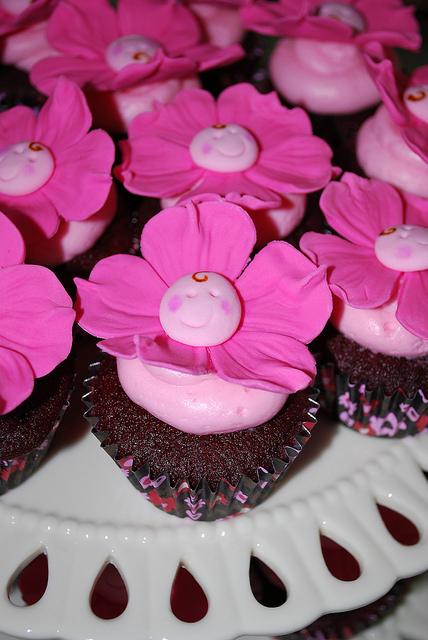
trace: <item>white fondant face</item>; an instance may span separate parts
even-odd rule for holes
[[[365,22],[363,17],[353,6],[338,2],[327,2],[319,7],[317,11],[317,15],[337,20],[353,28],[355,31],[360,32],[364,31],[365,27]]]
[[[18,15],[28,8],[28,6],[32,4],[33,0],[0,0],[0,8],[12,15]]]
[[[110,67],[115,71],[119,71],[130,64],[148,64],[161,46],[154,41],[141,35],[134,35],[130,34],[117,39],[110,43],[106,51],[106,60]]]
[[[197,166],[214,171],[224,173],[244,171],[248,169],[256,162],[259,150],[257,142],[253,135],[246,129],[238,124],[232,123],[228,124],[218,124],[204,129],[197,133],[192,140],[189,148],[192,159]]]
[[[242,312],[241,303],[235,288],[227,279],[217,273],[207,272],[200,272],[179,278],[165,293],[160,304],[159,318],[162,326],[168,336],[181,343],[192,346],[213,346],[223,343],[234,334],[239,324]]]
[[[404,102],[408,110],[414,115],[424,122],[428,123],[428,85],[419,85],[417,86],[409,87],[404,93]]]
[[[0,149],[0,193],[12,196],[21,196],[30,194],[42,187],[51,177],[55,168],[55,162],[52,154],[47,147],[40,143],[24,141],[10,146],[4,149]]]
[[[392,269],[404,272],[420,271],[428,269],[428,228],[414,225],[400,225],[385,230],[377,239],[375,243],[375,254],[379,261],[385,266]]]

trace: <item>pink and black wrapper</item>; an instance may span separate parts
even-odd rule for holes
[[[234,516],[248,511],[266,499],[283,478],[290,465],[297,457],[310,437],[311,432],[317,421],[315,416],[319,407],[317,400],[318,390],[312,388],[308,390],[308,407],[305,420],[301,424],[292,446],[284,446],[283,457],[272,460],[273,473],[261,467],[257,469],[258,481],[256,482],[246,476],[242,476],[237,484],[233,485],[223,479],[214,490],[206,479],[202,477],[196,488],[192,488],[185,478],[173,485],[167,473],[153,477],[150,470],[150,462],[135,468],[132,452],[124,457],[117,457],[118,445],[103,445],[109,433],[98,428],[99,419],[93,412],[93,404],[91,398],[93,391],[93,382],[97,377],[100,366],[99,362],[90,365],[91,376],[85,380],[86,394],[82,397],[87,409],[85,417],[92,428],[92,432],[100,442],[102,448],[114,461],[134,487],[152,504],[166,513],[182,518],[188,518],[195,521],[209,521]]]
[[[334,414],[342,424],[364,435],[386,438],[400,438],[417,435],[428,430],[428,393],[421,389],[417,390],[413,396],[408,396],[400,389],[395,390],[392,394],[388,395],[381,386],[371,389],[363,382],[357,382],[351,381],[350,377],[338,371],[334,364],[327,364],[320,367],[320,383],[326,408]]]

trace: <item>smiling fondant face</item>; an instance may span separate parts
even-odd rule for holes
[[[195,135],[190,145],[190,153],[195,164],[203,168],[222,173],[244,171],[248,169],[256,162],[259,150],[255,137],[246,129],[238,124],[231,123],[213,125],[202,130]]]
[[[110,43],[106,51],[106,60],[110,67],[116,71],[119,71],[130,64],[146,64],[152,60],[160,46],[152,40],[141,35],[134,35],[130,34],[117,39]]]
[[[404,92],[404,102],[408,111],[421,120],[428,124],[428,85],[420,85],[416,86],[410,87]]]
[[[8,147],[0,150],[0,193],[12,196],[22,196],[32,193],[44,185],[50,179],[55,167],[54,157],[47,147],[38,142],[30,142],[26,141],[11,145]]]
[[[8,13],[12,15],[18,15],[27,9],[30,4],[32,4],[33,0],[0,0],[0,9],[2,9]]]
[[[160,304],[159,318],[162,326],[168,336],[181,343],[192,346],[213,346],[223,343],[233,335],[238,327],[242,312],[241,303],[235,288],[227,279],[217,273],[207,272],[199,272],[179,278],[165,293]]]
[[[377,239],[375,245],[375,252],[376,256],[381,263],[388,268],[404,272],[422,271],[428,269],[428,228],[412,225],[400,225],[385,230]]]
[[[351,6],[340,2],[327,2],[319,7],[317,11],[317,16],[334,19],[344,23],[351,27],[358,32],[362,32],[365,27],[365,22],[363,16],[355,9]]]

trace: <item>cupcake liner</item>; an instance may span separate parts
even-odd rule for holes
[[[67,398],[61,409],[55,422],[50,432],[41,444],[27,453],[23,454],[11,459],[2,460],[0,456],[0,495],[4,494],[8,491],[18,486],[36,471],[46,454],[65,412],[69,406],[70,402],[70,398],[73,390],[73,385],[69,391]]]
[[[390,395],[386,394],[381,386],[369,390],[366,384],[359,382],[351,382],[350,377],[339,372],[333,364],[328,364],[321,367],[321,382],[326,406],[335,413],[343,425],[355,430],[364,435],[387,438],[400,438],[416,435],[428,429],[428,399],[421,388],[411,397],[406,395],[400,388]]]
[[[300,631],[287,635],[279,637],[278,640],[347,640],[351,638],[355,635],[369,628],[387,616],[399,603],[406,591],[405,584],[400,582],[395,585],[387,594],[369,605],[351,611],[345,612],[335,613],[324,616]]]
[[[243,474],[235,486],[224,480],[220,481],[214,491],[207,479],[203,478],[196,488],[192,488],[185,480],[173,485],[167,472],[155,477],[150,474],[150,462],[136,468],[132,454],[117,458],[118,444],[103,446],[108,433],[97,428],[99,418],[92,413],[92,383],[99,371],[100,361],[90,366],[92,375],[84,381],[87,392],[83,397],[83,401],[87,408],[85,416],[103,449],[114,461],[134,487],[151,503],[163,511],[181,518],[188,518],[195,521],[209,521],[233,516],[249,510],[267,498],[301,451],[309,438],[316,423],[315,415],[320,405],[316,401],[318,390],[312,388],[308,390],[308,408],[306,418],[303,422],[292,446],[285,446],[282,459],[277,458],[272,461],[273,473],[259,466],[257,483]]]

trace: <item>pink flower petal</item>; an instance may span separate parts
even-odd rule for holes
[[[375,308],[387,302],[391,297],[400,273],[384,267],[375,257],[374,250],[367,247],[354,245],[336,236],[308,232],[301,238],[300,247],[316,264],[326,266],[328,270],[328,278],[332,292],[347,303],[357,308]]]
[[[428,198],[423,198],[407,192],[401,192],[401,195],[405,204],[405,213],[404,220],[406,224],[409,224],[421,226],[428,226]]]
[[[231,339],[221,345],[210,348],[211,360],[218,376],[227,381],[258,389],[282,393],[293,393],[308,386],[314,378],[316,371],[314,358],[304,344],[288,336],[267,332],[238,331]]]
[[[137,336],[122,336],[124,337],[109,338],[97,343],[97,346],[103,351],[117,357],[128,359],[132,359],[138,356],[137,349]]]
[[[114,80],[111,84],[111,88],[116,90],[121,89],[139,84],[145,81],[149,82],[153,81],[160,82],[167,79],[188,76],[197,72],[197,65],[191,60],[185,57],[170,58],[166,56],[159,50],[150,62],[143,65],[136,63],[127,65],[117,73]]]
[[[86,89],[96,89],[101,91],[111,89],[116,75],[114,71],[108,67],[104,60],[78,58],[68,55],[45,58],[36,63],[32,68],[30,74],[31,81],[39,90],[47,95],[52,93],[60,76],[65,76],[79,86]]]
[[[44,376],[69,355],[72,341],[72,327],[75,315],[70,298],[54,274],[45,267],[29,265],[19,265],[6,268],[0,272],[0,298],[2,302],[2,315],[0,321],[0,346],[18,352],[28,360],[36,377]]]
[[[285,35],[290,30],[299,25],[306,14],[306,8],[305,3],[300,0],[281,0],[277,3],[264,0],[256,0],[255,2],[247,3],[241,10],[240,14],[245,27],[256,32],[268,35]]]
[[[239,44],[235,44],[225,47],[217,47],[213,45],[205,44],[204,44],[186,49],[186,56],[197,63],[198,68],[201,72],[209,69],[230,64],[244,57],[244,51]]]
[[[249,172],[233,173],[224,173],[212,172],[207,170],[203,172],[196,186],[189,187],[189,192],[184,194],[179,202],[186,202],[191,199],[201,200],[201,195],[212,194],[219,194],[224,196],[228,201],[254,210],[278,207],[281,203],[281,196],[277,193],[263,184],[258,184],[256,181],[249,178]]]
[[[296,249],[285,242],[271,242],[253,260],[235,284],[244,302],[244,318],[241,330],[264,333],[286,335],[306,343],[310,342],[321,332],[330,316],[332,308],[332,300],[324,268],[315,268],[314,264]]]
[[[398,300],[396,316],[398,320],[407,330],[425,340],[428,340],[428,270],[408,273],[403,275],[398,295]]]
[[[182,276],[204,270],[216,272],[233,280],[239,275],[245,266],[256,240],[254,225],[246,212],[235,205],[223,202],[204,202],[199,204],[190,203],[185,206],[177,206],[164,210],[145,224],[141,240],[141,251],[163,280],[170,285]]]
[[[48,238],[52,237],[57,231],[59,224],[59,220],[56,208],[48,199],[45,194],[43,187],[34,193],[24,196],[19,196],[13,197],[0,194],[0,208],[12,221],[18,228],[24,237],[24,240],[30,237],[34,233],[43,235]]]
[[[355,4],[356,7],[366,19],[367,25],[365,30],[355,36],[355,41],[360,45],[367,42],[376,41],[390,47],[398,47],[411,50],[418,50],[421,45],[421,37],[419,31],[419,26],[414,14],[414,7],[404,6],[401,0],[384,0],[381,2],[373,2],[373,0],[359,0]]]
[[[0,113],[0,150],[12,144],[24,141],[30,141],[34,140],[36,124],[36,116],[31,108],[22,106],[18,106]]]
[[[34,384],[34,375],[30,365],[24,356],[14,351],[0,346],[0,416],[13,410],[31,394]]]
[[[138,336],[137,345],[137,350],[139,358],[144,362],[157,366],[163,366],[177,371],[199,375],[207,373],[211,370],[207,349],[204,347],[191,347],[173,340],[162,332],[157,336],[153,338],[142,335]]]
[[[320,200],[320,205],[330,226],[350,242],[373,249],[375,240],[384,230],[404,223],[404,207],[398,191],[388,184],[375,179],[369,180],[350,173],[345,173],[342,177],[340,182],[331,182],[325,189]]]
[[[83,93],[76,84],[64,77],[60,77],[57,82],[52,93],[38,115],[35,133],[36,141],[42,142],[52,150],[58,161],[58,153],[83,139],[92,124],[92,117]]]
[[[108,135],[102,130],[94,130],[89,133],[81,140],[58,153],[58,163],[54,175],[44,188],[44,192],[49,201],[53,203],[59,215],[68,220],[81,220],[87,218],[99,210],[105,203],[110,192],[112,183],[111,170],[115,153],[114,144]]]
[[[390,116],[395,123],[400,126],[404,126],[407,121],[407,115],[402,100],[396,77],[397,72],[392,61],[386,58],[384,49],[379,45],[375,43],[365,46],[365,52],[364,57],[368,70],[380,93],[384,104]]]
[[[80,325],[89,333],[98,337],[107,338],[127,337],[139,334],[156,335],[162,331],[159,319],[159,303],[167,288],[150,265],[139,257],[127,255],[115,255],[99,261],[92,271],[89,280],[75,279],[78,293],[77,298],[77,318]]]
[[[414,126],[403,128],[402,133],[405,143],[411,148],[413,152],[417,154],[424,162],[428,164],[428,134],[426,129],[425,131],[422,127],[419,129]]]
[[[0,212],[0,268],[20,264],[24,261],[25,255],[25,245],[22,237],[18,230],[4,214]]]
[[[408,86],[414,86],[428,84],[428,65],[424,65],[412,71],[408,84]]]

